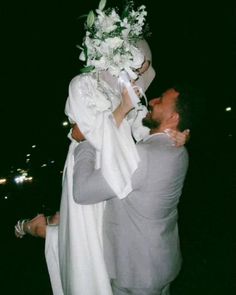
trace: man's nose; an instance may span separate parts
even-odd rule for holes
[[[160,99],[161,98],[153,98],[155,99],[151,99],[149,102],[149,106],[154,106],[154,105],[159,103]]]

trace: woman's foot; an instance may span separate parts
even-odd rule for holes
[[[47,216],[46,218],[47,222],[47,225],[53,226],[51,225],[57,225],[59,224],[60,216],[59,212],[56,212],[55,214],[51,216]]]
[[[18,221],[15,227],[15,233],[16,237],[21,238],[27,233],[31,235],[36,237],[40,237],[45,238],[46,234],[46,219],[44,215],[42,214],[40,214],[30,220],[29,219],[21,220]]]

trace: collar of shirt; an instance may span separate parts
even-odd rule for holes
[[[163,135],[167,135],[168,137],[167,133],[163,132],[158,132],[156,133],[147,135],[143,140],[143,142],[145,142],[151,138],[157,136]]]

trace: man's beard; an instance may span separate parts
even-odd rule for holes
[[[142,119],[142,122],[143,126],[148,127],[150,129],[155,129],[159,128],[159,127],[161,124],[161,122],[153,120],[153,119],[146,117]]]

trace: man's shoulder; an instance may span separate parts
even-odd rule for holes
[[[184,147],[186,146],[176,147],[174,141],[166,134],[153,134],[155,135],[151,136],[141,144],[137,145],[140,152],[145,151],[150,154],[154,157],[177,157],[181,155],[185,157],[188,157],[188,153],[186,148]]]
[[[143,145],[147,148],[153,149],[152,148],[160,150],[171,150],[175,151],[175,147],[176,149],[174,142],[171,137],[164,133],[158,133],[147,137],[143,142]]]

